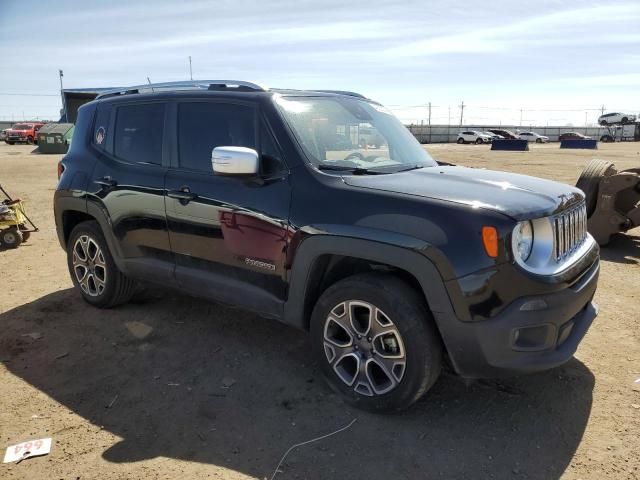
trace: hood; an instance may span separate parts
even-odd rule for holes
[[[395,174],[381,175],[347,176],[343,177],[345,183],[352,186],[391,192],[453,202],[476,208],[490,209],[507,215],[517,220],[536,218],[551,215],[570,206],[583,201],[584,195],[580,190],[569,185],[520,174],[454,166],[439,166],[424,168]]]

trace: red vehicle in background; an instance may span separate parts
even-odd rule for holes
[[[10,145],[17,143],[23,143],[32,144],[37,143],[37,133],[44,123],[40,122],[24,122],[22,123],[18,123],[14,125],[6,131],[5,142]]]

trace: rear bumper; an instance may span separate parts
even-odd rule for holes
[[[463,322],[456,319],[438,319],[455,370],[462,376],[472,378],[486,378],[506,376],[518,373],[545,370],[563,364],[571,358],[597,315],[598,309],[592,300],[596,289],[600,263],[596,261],[575,285],[560,291],[544,295],[522,297],[513,302],[498,315],[490,319],[477,322]]]

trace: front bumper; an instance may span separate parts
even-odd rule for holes
[[[566,289],[548,294],[523,297],[516,300],[493,318],[477,322],[464,322],[457,319],[437,318],[454,368],[462,377],[477,378],[486,378],[506,376],[522,372],[531,372],[549,369],[562,364],[571,359],[579,344],[597,315],[598,309],[593,300],[599,273],[599,262],[595,262],[577,283]]]
[[[16,142],[14,143],[26,142],[28,141],[28,137],[26,136],[23,137],[19,136],[8,136],[5,138],[5,142]]]

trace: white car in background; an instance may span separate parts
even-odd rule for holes
[[[472,143],[480,144],[487,143],[491,143],[492,137],[485,133],[478,131],[469,130],[458,133],[457,140],[457,144]]]
[[[626,124],[635,122],[637,120],[637,116],[633,114],[629,114],[613,112],[602,115],[598,118],[598,123],[603,126],[615,124]]]
[[[529,142],[543,143],[547,143],[549,141],[549,137],[541,135],[535,132],[530,131],[528,132],[520,132],[519,135],[519,139],[523,140],[527,140]]]

